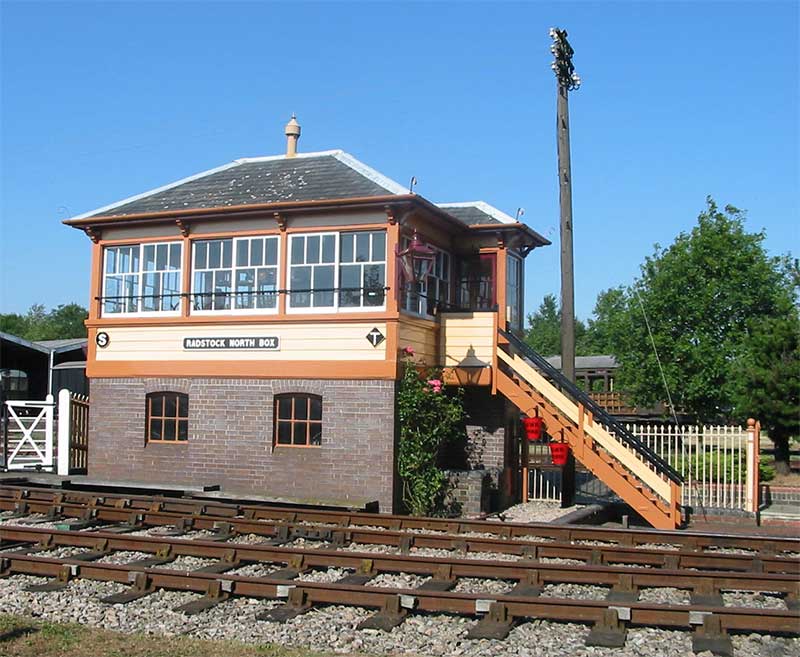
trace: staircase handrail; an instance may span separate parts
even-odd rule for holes
[[[606,426],[608,430],[612,430],[617,439],[627,444],[647,461],[655,467],[656,471],[678,484],[683,484],[683,479],[676,469],[671,466],[665,459],[655,452],[611,416],[584,391],[566,377],[543,357],[518,337],[511,332],[498,328],[499,334],[508,341],[510,345],[564,391],[568,392],[576,401],[580,403],[602,424]]]

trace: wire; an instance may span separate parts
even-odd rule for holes
[[[656,359],[668,401],[669,406],[676,428],[680,425],[677,417],[669,388],[661,362],[656,346],[650,325],[641,296],[636,285],[633,288],[640,306]],[[707,521],[706,511],[700,497],[697,483],[693,480],[692,482],[696,498],[701,510],[704,520]]]

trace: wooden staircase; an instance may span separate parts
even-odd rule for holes
[[[576,459],[600,479],[650,524],[657,529],[675,529],[681,523],[680,496],[681,477],[670,466],[610,418],[583,393],[513,335],[499,331],[497,352],[498,366],[495,373],[496,389],[527,415],[541,417],[550,436],[569,445]]]

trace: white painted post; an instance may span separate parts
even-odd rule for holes
[[[71,416],[70,418],[71,404],[70,391],[66,389],[61,389],[58,394],[58,436],[57,459],[57,475],[69,475],[69,470],[70,431],[71,423]]]
[[[44,467],[52,470],[54,463],[53,454],[54,432],[54,399],[52,395],[48,394],[45,400],[45,442]]]
[[[757,436],[756,421],[752,418],[747,419],[747,434],[748,432],[747,444],[746,485],[745,483],[746,499],[745,510],[751,513],[756,513],[758,510],[758,488],[759,484]]]

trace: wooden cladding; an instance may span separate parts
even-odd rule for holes
[[[474,313],[441,313],[440,318],[440,337],[441,363],[447,367],[487,367],[492,365],[494,355],[495,325],[495,312],[476,312]]]

